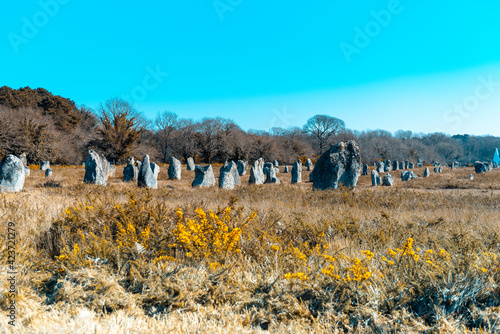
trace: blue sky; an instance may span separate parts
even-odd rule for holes
[[[356,130],[383,129],[391,132],[401,129],[423,132],[486,134],[500,135],[500,45],[498,41],[500,30],[500,3],[491,1],[468,2],[417,0],[366,1],[362,2],[322,0],[311,2],[288,0],[263,1],[259,0],[129,1],[56,0],[21,1],[3,0],[0,5],[0,84],[16,88],[28,86],[32,88],[43,87],[55,94],[73,99],[76,103],[94,107],[111,97],[126,97],[151,119],[160,110],[170,110],[184,117],[196,119],[219,116],[233,119],[244,129],[268,129],[274,126],[302,126],[308,118],[316,114],[326,114],[343,119],[348,127]]]

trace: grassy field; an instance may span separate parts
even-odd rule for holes
[[[248,175],[242,178],[243,185],[232,191],[190,188],[195,173],[183,170],[183,181],[166,180],[167,166],[161,166],[158,190],[138,189],[135,183],[122,183],[122,165],[105,187],[82,184],[84,169],[80,167],[53,167],[53,178],[45,178],[42,171],[33,168],[22,193],[0,195],[0,216],[3,220],[1,281],[4,290],[0,302],[5,315],[9,304],[7,274],[7,222],[14,222],[17,235],[16,258],[18,299],[16,328],[9,326],[7,316],[0,317],[0,332],[29,333],[214,333],[250,333],[268,330],[274,333],[335,333],[500,332],[500,169],[468,179],[474,168],[448,169],[423,180],[423,168],[417,168],[418,179],[402,183],[398,171],[390,173],[397,178],[393,187],[371,187],[370,176],[362,176],[355,190],[313,191],[311,183],[290,185],[291,174],[279,173],[280,185],[248,186]],[[302,172],[303,179],[308,180],[308,172]]]

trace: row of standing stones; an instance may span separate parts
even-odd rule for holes
[[[361,157],[357,143],[352,141],[338,143],[321,156],[314,167],[311,160],[307,159],[305,166],[311,172],[310,177],[314,189],[335,189],[342,185],[346,187],[355,187],[362,171],[362,175],[368,175],[368,164],[361,165]],[[26,154],[19,157],[9,154],[0,163],[0,192],[17,192],[23,189],[25,179],[30,173],[30,169],[26,165]],[[161,168],[146,155],[142,161],[135,162],[133,158],[129,160],[123,171],[123,181],[128,182],[136,181],[139,187],[158,188],[157,178]],[[416,166],[410,161],[386,160],[373,165],[377,168],[371,173],[372,185],[392,186],[395,178],[388,172],[394,170],[401,170],[401,180],[406,181],[419,177],[411,170]],[[94,150],[89,150],[85,165],[84,183],[105,185],[109,177],[114,175],[116,168],[103,156],[99,156]],[[250,169],[249,184],[259,185],[269,183],[281,183],[277,176],[279,172],[279,161],[266,162],[261,158],[253,163]],[[226,163],[221,167],[218,187],[224,189],[232,189],[236,186],[241,184],[240,176],[245,175],[248,169],[248,162],[240,161]],[[216,179],[211,165],[195,165],[193,158],[187,158],[187,171],[195,171],[195,179],[192,184],[193,187],[211,187],[216,185]],[[169,179],[181,179],[181,162],[172,156],[168,171]],[[294,163],[291,171],[293,184],[302,182],[302,162],[299,160]],[[475,162],[475,173],[484,173],[500,166],[491,162]],[[51,176],[52,172],[49,161],[42,161],[40,169],[45,171],[45,176]],[[440,163],[434,162],[434,173],[442,173],[442,167]],[[460,167],[459,162],[454,162],[449,165],[453,169]],[[426,166],[423,177],[427,177],[431,174]],[[419,159],[416,167],[423,167],[423,162]],[[285,165],[285,172],[289,173],[289,168]],[[378,173],[386,172],[383,178]],[[469,178],[474,179],[472,173]]]

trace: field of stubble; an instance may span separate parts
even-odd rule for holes
[[[42,171],[33,169],[21,193],[0,195],[2,266],[0,281],[4,291],[0,297],[2,312],[7,315],[7,222],[15,222],[17,235],[16,266],[18,272],[17,327],[8,326],[8,317],[0,316],[0,333],[249,333],[267,331],[274,333],[335,333],[500,332],[500,169],[467,179],[473,168],[464,168],[422,178],[423,168],[416,168],[419,179],[402,183],[398,171],[390,173],[397,178],[393,187],[371,187],[370,176],[362,176],[355,190],[313,191],[311,183],[290,185],[291,174],[279,173],[281,185],[248,186],[248,176],[241,177],[243,185],[232,191],[190,188],[195,173],[183,170],[183,181],[166,180],[167,166],[161,166],[158,190],[139,189],[135,184],[122,183],[122,165],[106,187],[83,185],[84,168],[80,167],[53,167],[53,178],[45,179]],[[308,172],[303,172],[303,179],[308,180]]]

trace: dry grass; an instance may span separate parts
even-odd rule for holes
[[[282,185],[248,186],[248,175],[242,178],[243,185],[232,191],[190,188],[195,173],[183,170],[183,181],[166,180],[167,166],[161,166],[158,190],[145,190],[121,181],[121,166],[106,187],[83,185],[84,168],[53,167],[53,177],[47,180],[41,170],[32,170],[22,193],[2,195],[0,199],[0,216],[17,224],[18,312],[18,323],[14,332],[44,333],[67,332],[83,333],[202,332],[252,333],[267,330],[278,333],[303,332],[499,332],[500,290],[500,213],[499,170],[476,176],[474,182],[467,179],[473,168],[451,170],[403,183],[398,172],[391,172],[396,178],[395,186],[372,188],[369,176],[362,176],[356,190],[312,191],[310,183],[290,185],[291,174],[278,174]],[[5,317],[1,317],[0,332],[12,331]],[[6,260],[3,256],[1,276],[6,291]],[[5,310],[9,299],[2,294],[0,304]],[[5,231],[1,240],[4,255],[7,246]],[[418,168],[415,172],[421,177],[424,169]],[[308,172],[303,172],[303,179],[308,180]]]

